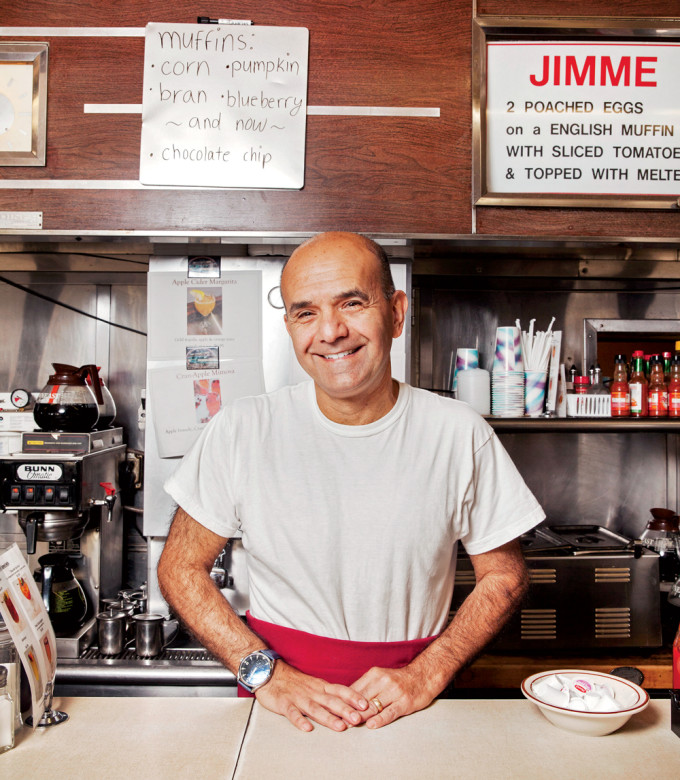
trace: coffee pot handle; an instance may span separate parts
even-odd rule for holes
[[[92,381],[92,388],[98,405],[103,405],[104,401],[101,389],[101,384],[97,366],[93,364],[88,364],[80,367],[78,372],[83,379],[84,380],[86,374],[89,373]]]
[[[53,569],[52,565],[46,565],[43,567],[42,596],[43,602],[48,613],[50,612],[50,598],[52,585]]]

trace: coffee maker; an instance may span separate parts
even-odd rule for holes
[[[39,560],[49,553],[63,553],[85,595],[88,610],[71,636],[57,636],[57,655],[66,658],[77,657],[90,642],[102,599],[115,598],[123,585],[123,524],[121,503],[118,499],[120,465],[125,458],[126,447],[122,442],[122,428],[114,428],[90,433],[50,433],[34,432],[22,434],[22,451],[0,458],[0,510],[16,512],[18,522],[26,536],[28,561],[32,571],[40,572]]]

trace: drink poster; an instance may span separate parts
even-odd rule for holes
[[[262,364],[260,359],[242,359],[223,362],[220,368],[204,370],[188,370],[184,367],[149,368],[148,380],[151,397],[159,400],[155,403],[153,419],[160,457],[174,457],[184,455],[204,427],[220,410],[224,404],[237,398],[265,392]]]
[[[164,360],[186,362],[188,350],[194,350],[189,357],[200,368],[205,368],[210,359],[209,349],[223,359],[261,356],[262,329],[261,302],[261,271],[227,272],[216,278],[193,278],[170,271],[150,272],[148,286],[149,332],[148,357],[150,361]]]
[[[28,565],[18,546],[14,544],[0,555],[0,612],[16,647],[30,685],[33,728],[37,726],[45,710],[46,703],[50,697],[56,671],[56,638],[39,590],[30,573]]]
[[[183,456],[206,425],[225,404],[240,397],[260,394],[265,391],[263,361],[262,270],[223,270],[220,258],[152,258],[148,282],[148,398],[153,410],[152,419],[160,458]]]

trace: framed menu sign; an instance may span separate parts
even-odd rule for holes
[[[680,200],[680,29],[636,29],[634,33],[622,26],[606,29],[612,19],[584,22],[578,27],[549,28],[533,19],[531,27],[478,26],[475,49],[474,141],[475,145],[475,201],[477,205],[508,205],[677,208]]]

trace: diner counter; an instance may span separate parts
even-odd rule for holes
[[[527,700],[439,700],[426,709],[375,732],[360,726],[339,734],[318,726],[310,734],[297,731],[283,718],[269,712],[251,700],[228,698],[147,698],[55,698],[54,707],[70,714],[67,722],[34,733],[25,727],[18,736],[16,747],[0,757],[0,775],[9,779],[45,776],[57,780],[96,776],[100,780],[135,777],[154,778],[232,778],[256,780],[263,778],[371,778],[513,778],[614,778],[643,777],[647,780],[676,780],[680,775],[680,740],[670,729],[670,702],[666,699],[655,699],[620,730],[605,737],[587,737],[560,730],[547,721]]]

